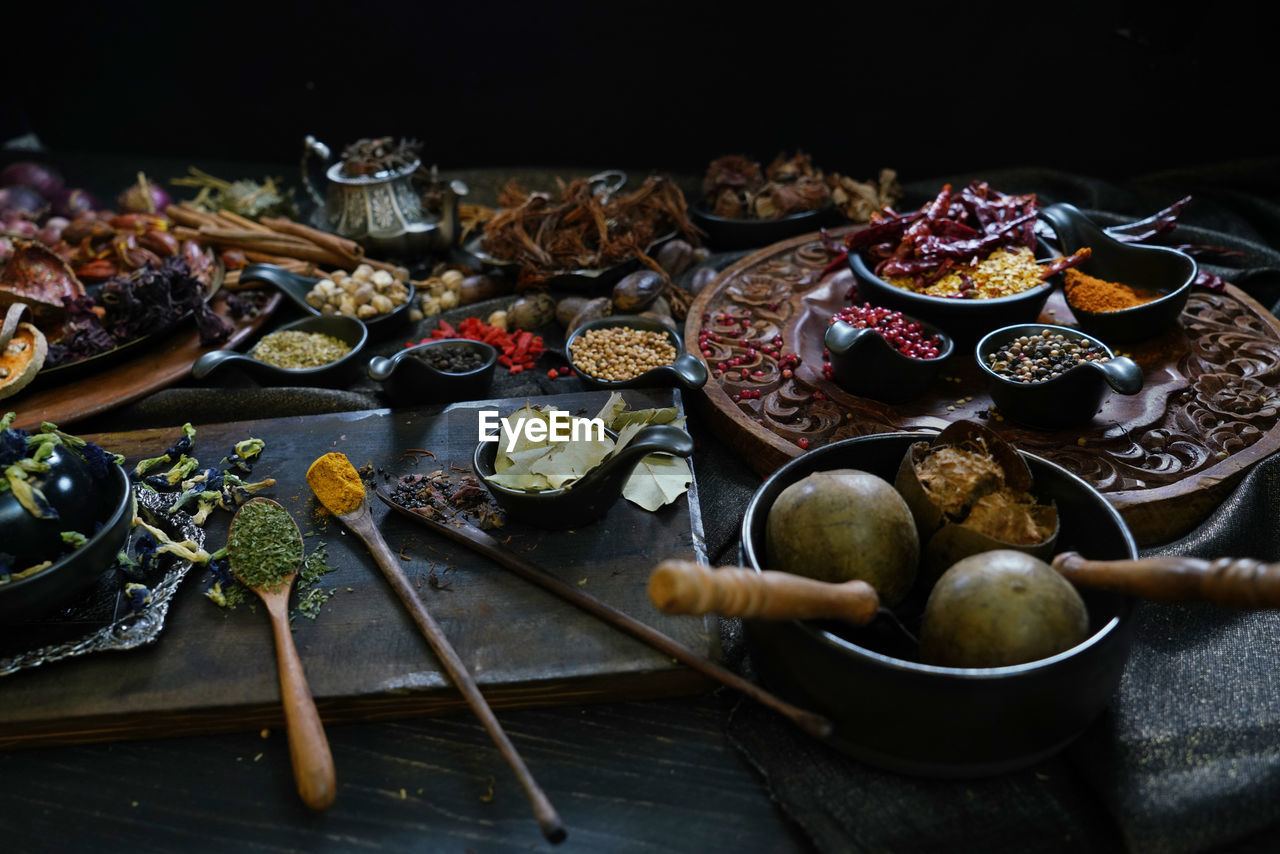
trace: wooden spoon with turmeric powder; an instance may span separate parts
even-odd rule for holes
[[[323,455],[312,463],[307,472],[307,482],[324,507],[340,519],[369,549],[375,561],[421,631],[449,677],[486,729],[517,778],[533,808],[536,819],[545,838],[552,843],[562,842],[567,835],[557,811],[535,780],[481,693],[473,677],[441,628],[422,603],[373,520],[359,474],[344,454],[334,452]]]
[[[291,515],[276,501],[255,497],[241,506],[232,521],[227,546],[230,569],[237,579],[260,597],[271,620],[277,653],[279,678],[292,764],[299,794],[306,805],[317,810],[327,809],[336,797],[336,776],[331,752],[292,637],[288,614],[288,605],[294,579],[304,557],[302,537]]]

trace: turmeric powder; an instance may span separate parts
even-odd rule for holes
[[[330,452],[314,461],[307,471],[306,479],[317,498],[326,509],[336,515],[349,513],[359,508],[365,497],[365,489],[358,473],[344,454],[337,452]]]
[[[1070,306],[1089,312],[1107,312],[1130,308],[1158,299],[1163,295],[1151,290],[1134,288],[1125,284],[1108,281],[1090,276],[1075,269],[1067,269],[1063,274],[1065,295]]]

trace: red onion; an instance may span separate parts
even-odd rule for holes
[[[85,190],[76,188],[63,188],[59,193],[52,197],[52,214],[72,219],[81,214],[99,209],[96,199]]]
[[[5,224],[5,229],[10,235],[29,239],[36,237],[39,227],[35,222],[25,219],[16,219]]]
[[[162,213],[172,200],[162,187],[148,180],[143,173],[139,173],[138,182],[131,186],[121,193],[117,200],[117,205],[122,213]]]
[[[0,189],[0,211],[9,212],[16,212],[33,217],[40,215],[48,206],[44,197],[35,189],[22,185],[8,186]]]
[[[52,246],[61,241],[62,232],[71,221],[63,217],[55,216],[51,216],[44,224],[36,235],[38,240],[42,243],[48,246]]]
[[[18,162],[9,165],[0,172],[0,187],[23,186],[28,187],[40,193],[43,197],[50,198],[63,187],[63,179],[56,171],[44,165],[32,162]]]

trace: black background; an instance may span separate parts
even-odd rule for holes
[[[901,2],[698,4],[687,2],[410,3],[94,4],[74,1],[6,9],[8,81],[0,87],[0,139],[33,131],[56,156],[77,152],[294,163],[308,132],[337,148],[359,137],[390,135],[421,139],[426,160],[447,169],[486,166],[604,166],[696,172],[721,153],[743,153],[767,160],[780,151],[807,150],[821,168],[864,178],[889,165],[906,180],[1000,166],[1039,166],[1107,178],[1274,155],[1269,112],[1275,101],[1267,33],[1250,5],[1214,2],[1190,16],[1155,0],[1063,3]]]

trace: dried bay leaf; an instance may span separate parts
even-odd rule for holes
[[[642,459],[624,485],[622,495],[645,510],[653,511],[674,501],[685,492],[692,481],[692,473],[685,459],[667,454],[651,454]]]

